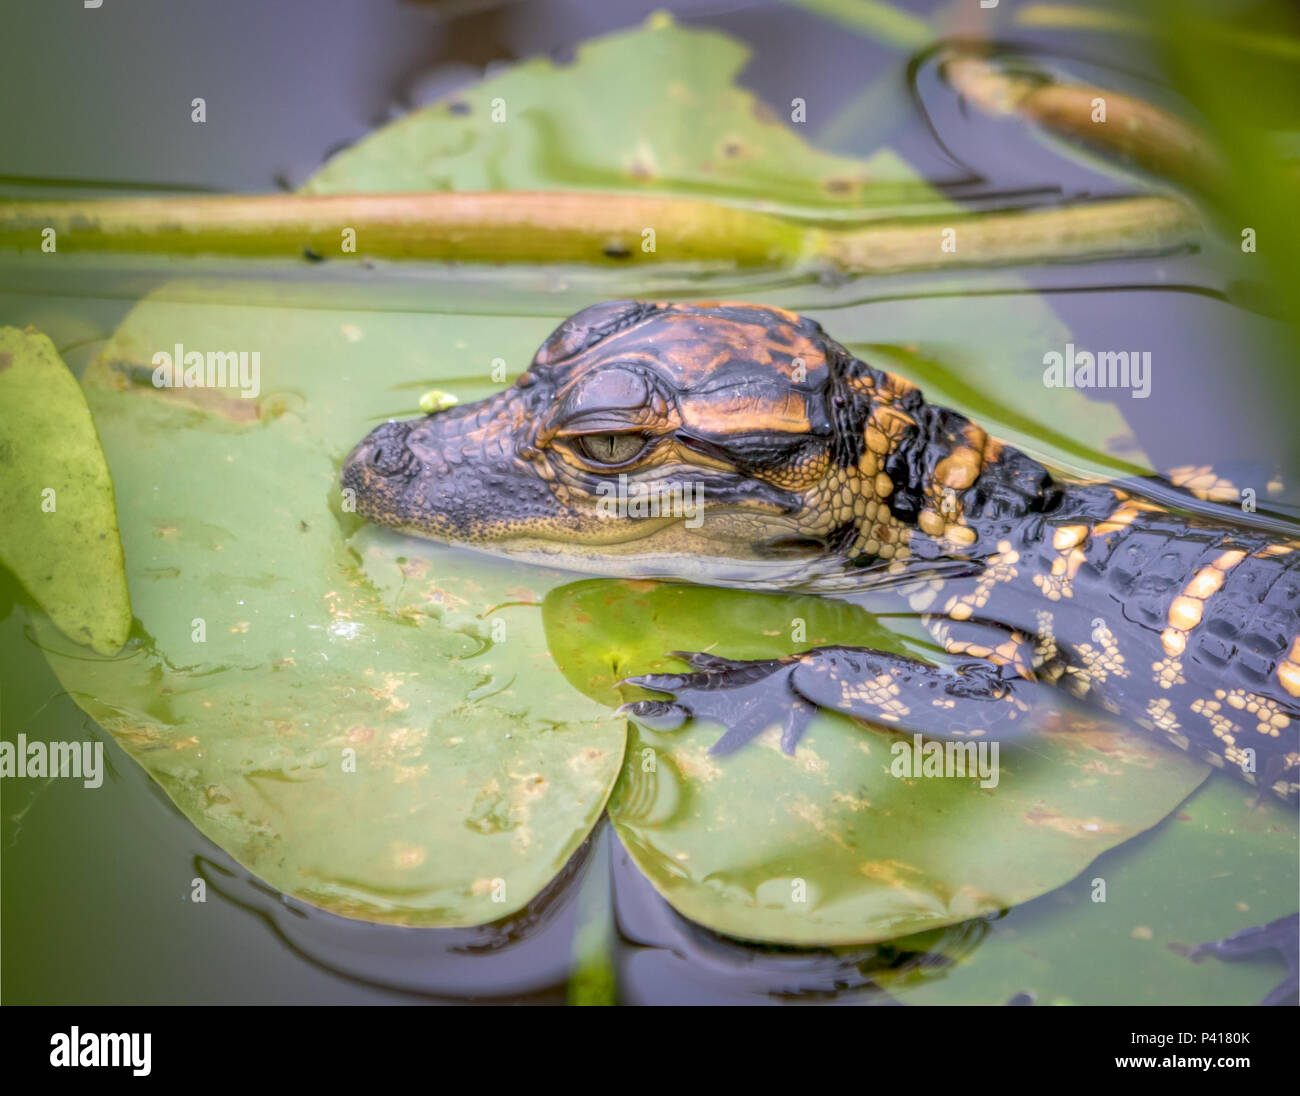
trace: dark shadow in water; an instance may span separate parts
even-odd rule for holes
[[[624,1004],[702,1003],[738,1004],[838,1002],[842,1004],[901,1005],[894,992],[942,976],[983,942],[1001,913],[882,943],[854,947],[802,948],[755,944],[726,937],[695,924],[675,912],[638,869],[621,845],[615,840],[613,882],[620,942],[619,981],[624,988]]]
[[[217,850],[212,856],[195,855],[195,871],[224,899],[260,918],[281,941],[298,956],[354,983],[381,987],[414,996],[449,1001],[491,1003],[544,1003],[562,999],[569,974],[571,943],[574,934],[576,885],[588,868],[592,844],[590,837],[573,855],[555,879],[522,910],[498,922],[472,928],[419,928],[376,924],[337,916],[282,894]]]

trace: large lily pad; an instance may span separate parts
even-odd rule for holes
[[[814,210],[861,213],[864,203],[884,204],[933,199],[933,194],[904,164],[887,154],[866,161],[833,155],[810,146],[785,119],[734,82],[749,53],[743,45],[716,31],[679,28],[668,15],[658,14],[640,28],[601,37],[581,45],[572,64],[558,65],[541,58],[527,61],[397,121],[336,155],[302,187],[308,193],[574,188],[660,191],[741,199]]]
[[[1161,820],[1202,781],[1209,769],[1146,736],[1082,716],[1051,714],[1023,745],[1002,744],[998,785],[986,788],[973,778],[899,778],[890,773],[896,733],[871,730],[841,716],[818,716],[791,759],[780,752],[778,729],[771,729],[756,745],[720,759],[707,753],[720,729],[695,723],[669,735],[635,727],[630,733],[623,775],[609,806],[609,814],[632,858],[665,898],[685,916],[730,936],[795,944],[858,944],[934,928],[1012,906],[1066,883],[1101,853]],[[735,658],[771,657],[828,642],[901,647],[874,619],[824,600],[599,580],[557,589],[546,602],[546,627],[552,651],[571,683],[599,699],[624,675],[667,667],[662,651],[702,649]]]
[[[415,347],[461,345],[470,355],[511,342],[511,325],[498,319],[473,321],[398,316],[375,328],[320,311],[145,301],[135,310],[87,373],[85,384],[117,486],[138,629],[117,659],[91,659],[46,628],[43,638],[51,663],[70,693],[147,769],[202,831],[279,889],[341,914],[402,923],[448,925],[490,922],[519,909],[551,881],[594,826],[619,769],[624,728],[604,707],[576,698],[549,665],[529,577],[464,566],[452,576],[422,572],[397,549],[377,570],[423,593],[417,602],[397,605],[345,542],[357,520],[339,510],[339,459],[367,427],[416,397],[396,395],[417,374]],[[194,348],[255,347],[260,354],[261,392],[251,400],[232,389],[152,387],[152,353],[180,344]]]

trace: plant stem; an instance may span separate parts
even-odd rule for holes
[[[1190,205],[1171,198],[1148,196],[1037,210],[955,217],[927,222],[926,226],[913,222],[880,225],[826,234],[825,253],[835,268],[852,273],[879,274],[958,267],[975,267],[1097,259],[1107,256],[1158,253],[1196,245],[1202,234],[1200,222]],[[951,252],[943,250],[944,229],[952,228]]]
[[[875,222],[864,226],[817,227],[764,212],[692,199],[578,192],[481,192],[477,193],[227,196],[0,202],[0,249],[40,253],[43,230],[54,229],[58,253],[84,251],[160,252],[185,255],[220,253],[254,256],[409,259],[464,262],[697,263],[747,267],[801,267],[855,274],[1077,260],[1081,258],[1170,250],[1194,244],[1204,230],[1192,207],[1172,197],[1151,196],[1021,212],[969,214]],[[956,229],[956,251],[941,247],[943,228]],[[355,232],[355,252],[343,250],[347,229]]]
[[[1016,114],[1061,138],[1076,141],[1100,153],[1115,156],[1157,176],[1168,179],[1200,195],[1216,195],[1224,185],[1225,173],[1219,154],[1203,133],[1179,116],[1144,100],[1111,90],[1083,84],[1058,82],[1009,71],[978,55],[954,54],[944,61],[944,72],[955,88],[988,114]]]
[[[308,252],[330,258],[362,255],[447,261],[542,262],[729,259],[748,267],[796,258],[804,235],[798,226],[760,213],[690,200],[591,193],[470,192],[460,193],[223,196],[0,203],[0,247],[39,250],[43,228],[56,230],[59,250],[100,250],[293,256]],[[655,229],[655,251],[643,250],[643,231]],[[348,229],[355,231],[355,252],[344,251]]]

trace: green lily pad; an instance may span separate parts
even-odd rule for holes
[[[573,63],[561,66],[541,58],[526,61],[387,126],[330,159],[302,188],[306,193],[568,189],[668,191],[704,197],[747,198],[764,204],[861,213],[864,203],[894,203],[933,195],[906,166],[891,156],[863,160],[829,154],[808,144],[797,132],[797,103],[781,117],[734,81],[749,57],[746,47],[719,32],[679,27],[662,12],[639,28],[596,38],[578,47]]]
[[[1247,962],[1227,962],[1209,956],[1198,962],[1188,959],[1189,949],[1295,912],[1300,861],[1294,813],[1276,801],[1259,801],[1254,789],[1224,777],[1209,781],[1149,833],[1105,854],[1069,885],[1015,911],[997,923],[979,948],[963,958],[960,971],[916,985],[905,999],[908,1004],[997,1004],[1024,993],[1037,1004],[1258,1004],[1281,979],[1286,969],[1280,956],[1261,955]]]
[[[500,347],[512,340],[510,321],[391,316],[382,324],[317,310],[204,304],[204,289],[172,287],[167,300],[147,300],[135,309],[87,372],[84,382],[117,487],[138,630],[116,659],[89,659],[45,626],[40,639],[64,686],[151,774],[199,829],[279,890],[343,915],[423,926],[492,922],[520,909],[556,876],[599,818],[620,766],[625,728],[606,708],[574,696],[548,659],[531,578],[466,561],[453,573],[406,552],[407,538],[389,537],[387,555],[347,543],[358,520],[341,510],[337,476],[340,459],[368,427],[416,400],[414,347]],[[255,349],[260,357],[260,392],[246,399],[237,388],[154,388],[152,355],[179,344],[196,349]],[[267,286],[261,300],[273,305],[276,288]],[[454,378],[456,354],[443,358]],[[486,371],[475,396],[491,387]]]
[[[1002,744],[997,787],[981,787],[977,778],[922,778],[893,776],[891,745],[909,737],[871,729],[843,717],[821,714],[814,720],[792,759],[781,753],[775,727],[750,746],[720,759],[707,753],[721,730],[694,722],[671,734],[631,728],[622,778],[609,805],[610,816],[629,854],[662,895],[683,915],[719,932],[741,938],[800,945],[861,944],[948,925],[1023,902],[1067,883],[1101,853],[1157,823],[1202,782],[1209,768],[1138,734],[1093,718],[1052,714],[1023,745]],[[773,657],[830,641],[907,649],[869,617],[825,600],[598,580],[554,590],[545,603],[547,638],[568,680],[589,696],[606,699],[613,684],[629,674],[667,668],[664,650],[703,650],[733,658]]]
[[[48,337],[31,328],[0,327],[0,558],[66,636],[102,654],[115,654],[127,640],[132,616],[114,500],[114,488],[83,391]]]

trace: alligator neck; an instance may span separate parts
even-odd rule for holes
[[[971,555],[981,554],[1016,530],[1023,534],[1026,522],[1041,521],[1058,510],[1069,495],[1068,487],[1056,481],[1043,465],[1022,452],[987,435],[984,430],[957,412],[920,401],[907,412],[915,422],[888,456],[884,468],[894,487],[888,502],[894,516],[934,538],[965,541]]]

